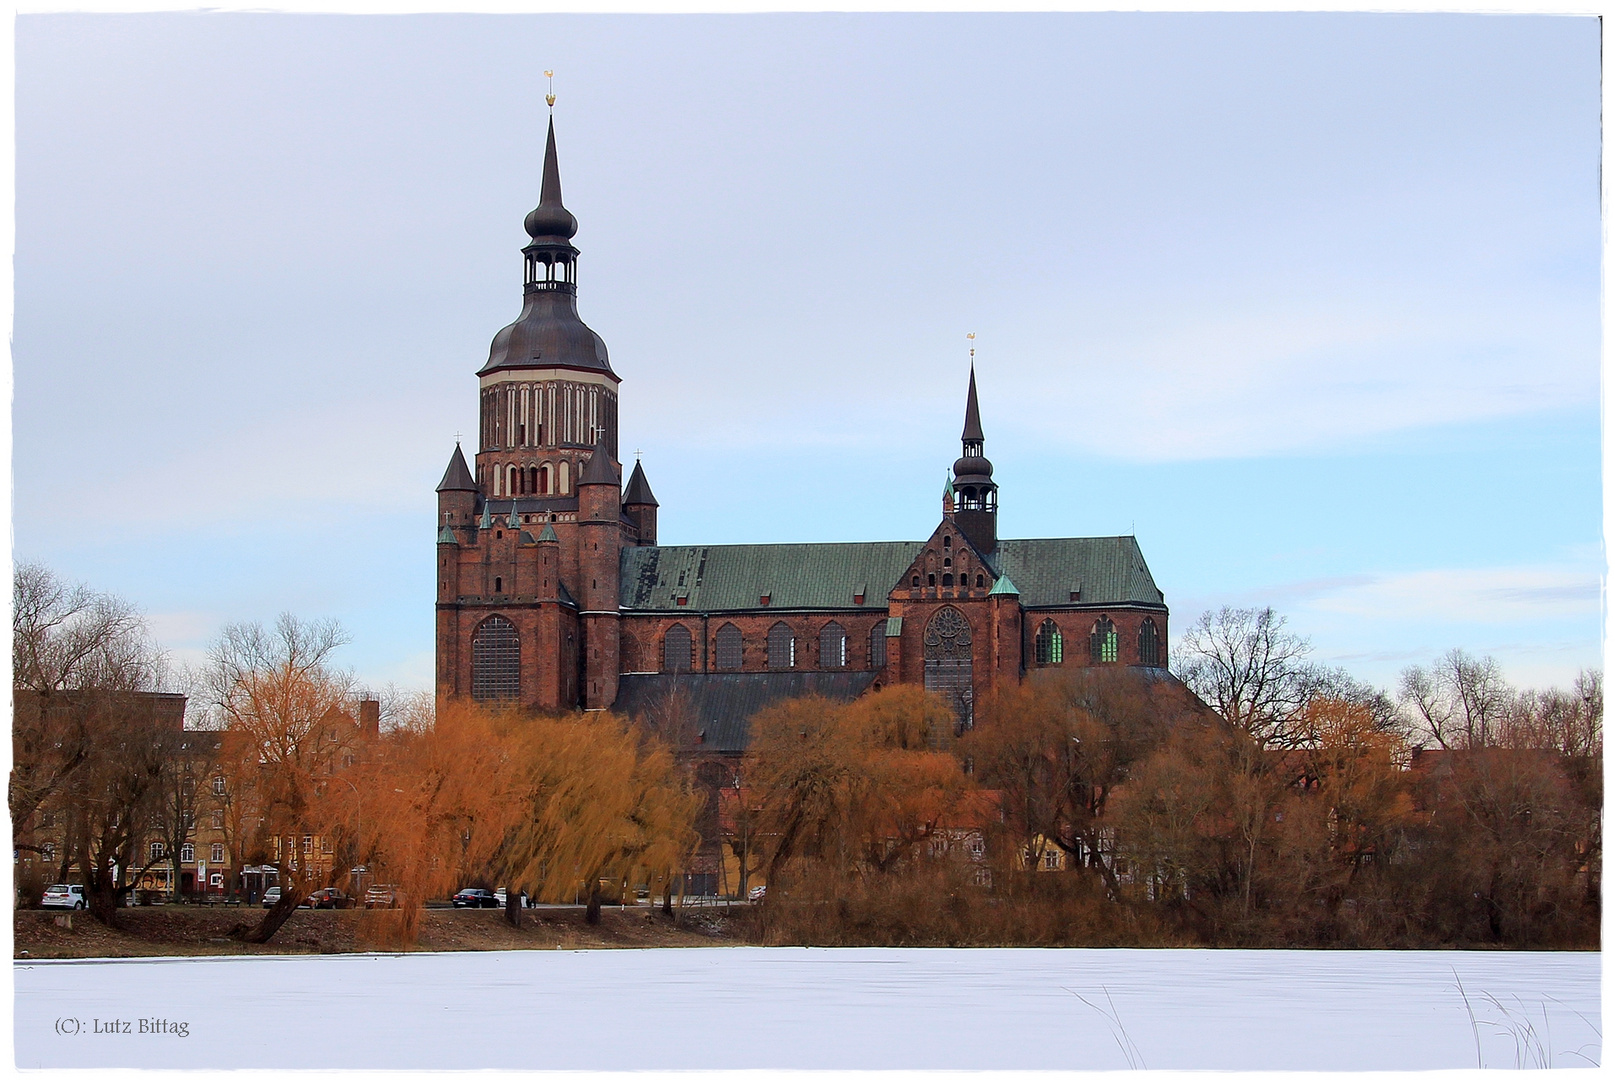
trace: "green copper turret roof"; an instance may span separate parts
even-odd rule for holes
[[[485,501],[482,517],[479,522],[479,527],[484,530],[493,528],[493,521],[491,513],[491,505]]]
[[[437,543],[442,544],[458,544],[458,541],[454,534],[452,529],[445,523],[440,530]]]
[[[551,542],[558,543],[558,536],[550,523],[546,522],[537,539],[537,543],[542,543]]]
[[[1011,595],[1019,597],[1020,593],[1007,574],[1000,576],[989,591],[988,595]]]
[[[516,502],[513,498],[511,509],[506,524],[510,528],[515,529],[519,528],[521,523],[516,508]]]

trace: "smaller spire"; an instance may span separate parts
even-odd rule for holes
[[[486,501],[484,501],[483,513],[479,522],[479,528],[483,530],[493,529],[493,521],[491,513],[491,504]]]
[[[544,527],[537,539],[537,543],[558,543],[558,537],[551,523],[546,522]]]
[[[969,385],[964,429],[962,435],[962,441],[966,443],[981,443],[985,441],[981,426],[973,362],[970,367]]]
[[[1005,575],[1000,576],[989,591],[988,596],[1001,595],[1020,596],[1019,591],[1006,573]]]
[[[439,534],[437,543],[441,544],[446,544],[457,545],[458,541],[451,527],[445,523],[442,527]]]
[[[577,482],[579,487],[594,484],[609,484],[615,486],[619,483],[618,475],[607,440],[607,433],[602,429],[598,440]]]
[[[478,488],[467,465],[464,455],[457,440],[456,446],[444,475],[436,490],[440,493],[450,491],[469,491],[476,492]]]
[[[549,121],[543,168],[540,203],[525,219],[525,228],[529,236],[535,240],[543,239],[568,241],[577,233],[577,219],[563,206],[555,139],[553,114]]]
[[[626,489],[623,501],[624,506],[655,506],[659,505],[650,489],[640,462],[637,460]]]
[[[511,500],[511,509],[506,523],[507,527],[514,529],[518,529],[521,523],[517,513],[517,504],[515,499]]]

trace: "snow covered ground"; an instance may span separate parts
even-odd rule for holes
[[[1588,1066],[1601,1060],[1598,953],[1339,952],[1168,950],[952,950],[715,948],[109,961],[20,961],[15,966],[15,1059],[18,1067],[107,1066],[441,1069],[1122,1069],[1126,1068],[1360,1070],[1456,1068],[1525,1066]],[[186,1036],[138,1031],[144,1020],[182,1024]],[[95,1031],[124,1020],[129,1033]]]

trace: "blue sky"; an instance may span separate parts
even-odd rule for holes
[[[942,473],[958,452],[969,331],[976,332],[983,421],[1002,490],[1001,536],[1137,534],[1180,630],[1207,606],[1272,604],[1331,661],[1379,684],[1453,646],[1494,655],[1519,683],[1562,683],[1601,657],[1599,42],[1595,19],[1474,15],[722,15],[718,16],[23,16],[17,28],[14,551],[139,602],[175,656],[194,659],[222,623],[292,612],[339,618],[355,638],[344,659],[372,684],[431,685],[433,494],[457,433],[475,430],[475,371],[520,303],[521,218],[538,200],[544,67],[557,70],[556,121],[566,203],[580,219],[580,308],[622,375],[622,446],[643,451],[667,543],[923,538],[935,524]]]

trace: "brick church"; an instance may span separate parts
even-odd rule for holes
[[[1116,664],[1165,671],[1168,611],[1133,537],[1002,540],[997,531],[998,489],[987,457],[973,370],[965,397],[962,450],[942,495],[941,518],[924,541],[662,546],[657,543],[658,503],[639,463],[623,486],[618,437],[618,386],[603,339],[581,321],[577,308],[577,219],[563,206],[552,118],[546,144],[540,203],[525,219],[523,307],[517,320],[498,332],[478,376],[480,416],[474,472],[457,444],[438,488],[436,667],[438,701],[461,697],[540,710],[609,709],[638,716],[679,694],[708,753],[743,752],[749,716],[774,700],[813,693],[844,700],[886,684],[920,683],[951,701],[962,729],[972,723],[974,702],[1037,667]]]

